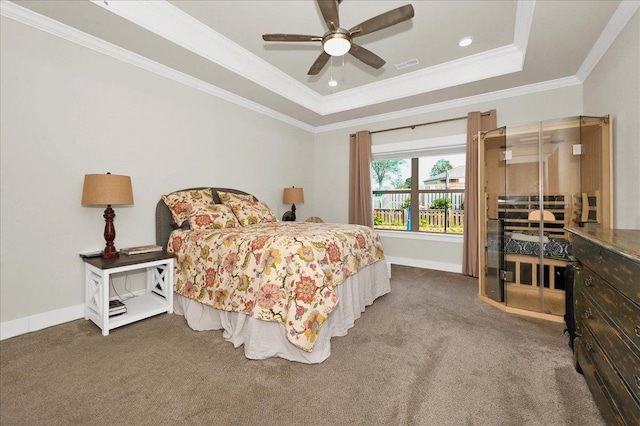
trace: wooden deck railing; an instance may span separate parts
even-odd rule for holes
[[[426,221],[427,226],[433,228],[452,228],[450,227],[460,228],[463,226],[464,214],[464,210],[450,210],[446,212],[448,216],[448,220],[445,224],[445,210],[422,209],[418,212],[421,225]],[[383,221],[378,226],[383,228],[389,225],[406,228],[408,223],[408,209],[374,209],[374,218],[378,217],[377,222]]]

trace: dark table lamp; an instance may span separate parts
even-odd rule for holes
[[[85,175],[82,198],[82,205],[89,206],[107,206],[104,213],[105,222],[104,237],[106,241],[106,246],[102,254],[102,258],[117,258],[119,254],[115,247],[114,242],[116,234],[114,224],[115,213],[111,207],[113,205],[133,205],[133,198],[131,180],[130,176],[116,175],[108,174],[91,174]]]
[[[283,219],[285,221],[295,221],[296,217],[295,213],[296,209],[295,203],[303,203],[304,201],[303,188],[298,188],[293,187],[289,188],[285,188],[283,192],[283,203],[287,204],[292,203],[291,211],[284,214]]]

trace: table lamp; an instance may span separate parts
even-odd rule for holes
[[[116,234],[114,225],[115,213],[111,206],[114,205],[133,205],[133,198],[131,180],[130,176],[116,175],[108,174],[85,174],[82,198],[82,205],[89,206],[106,206],[104,214],[105,222],[104,237],[106,241],[106,246],[101,256],[104,258],[117,258],[119,254],[115,247],[114,242]]]
[[[292,203],[291,211],[286,212],[283,216],[282,221],[295,221],[296,217],[295,213],[296,209],[295,203],[303,203],[304,201],[303,188],[298,188],[293,187],[289,188],[285,188],[283,192],[283,203],[287,204]]]

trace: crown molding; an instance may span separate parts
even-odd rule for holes
[[[625,27],[634,14],[640,7],[640,1],[621,1],[618,7],[602,32],[600,36],[592,48],[579,69],[576,75],[581,82],[584,82],[612,44]]]
[[[108,4],[101,0],[90,0],[95,4],[217,64],[291,101],[320,115],[327,115],[430,91],[489,78],[522,70],[524,59],[523,53],[513,44],[412,73],[363,86],[324,97],[199,21],[166,1],[126,2],[113,1]],[[515,28],[526,27],[518,32],[518,43],[526,48],[533,12],[532,1],[519,0]]]
[[[310,132],[314,132],[314,127],[308,124],[276,111],[203,81],[134,53],[115,45],[27,9],[8,1],[2,0],[0,4],[0,15],[77,44],[113,58],[209,94],[269,117]]]
[[[535,8],[535,1],[518,0],[516,13],[514,37],[513,44],[487,51],[418,71],[325,96],[322,103],[322,115],[335,113],[423,93],[520,71],[522,71]]]
[[[514,35],[514,39],[513,43],[522,54],[523,63],[526,54],[535,8],[535,1],[529,1],[519,0],[517,4],[515,28]]]
[[[0,2],[0,15],[56,36],[185,85],[301,129],[315,134],[336,130],[366,125],[465,106],[578,85],[583,82],[638,8],[640,3],[636,1],[622,1],[594,47],[582,65],[576,76],[569,77],[442,102],[434,104],[325,125],[315,127],[241,97],[209,83],[205,82],[95,37],[5,0]],[[515,43],[490,54],[479,54],[487,63],[502,60],[514,66],[519,59],[516,54],[524,56],[521,49],[525,49],[516,35]],[[533,13],[533,7],[529,7],[526,13],[518,13],[522,20]],[[466,65],[478,63],[478,58],[469,57]],[[157,2],[134,2],[147,4]],[[411,84],[407,80],[400,84]],[[232,46],[237,46],[227,39]],[[367,90],[371,91],[370,84]]]
[[[348,90],[325,96],[321,113],[323,115],[335,113],[388,101],[489,78],[522,70],[523,55],[514,45],[510,45],[438,65],[418,71]]]
[[[306,108],[318,112],[321,108],[322,96],[247,50],[233,42],[221,34],[166,1],[113,1],[106,4],[101,0],[89,0],[94,4],[105,9],[182,47],[243,77]]]
[[[385,121],[398,119],[472,105],[520,96],[569,87],[583,84],[577,77],[573,76],[513,88],[496,91],[468,97],[397,111],[390,113],[375,115],[359,119],[349,120],[328,125],[315,127],[315,133],[321,133],[379,123]]]

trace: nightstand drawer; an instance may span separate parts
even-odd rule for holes
[[[579,341],[579,350],[585,354],[585,357],[591,361],[598,372],[599,376],[607,390],[608,395],[607,400],[613,407],[615,412],[619,413],[624,423],[628,425],[640,425],[640,406],[630,391],[620,377],[593,336],[588,328],[585,328],[585,333]]]
[[[618,328],[611,326],[596,304],[589,297],[585,297],[582,314],[584,319],[585,326],[595,339],[606,355],[610,362],[624,381],[631,392],[640,402],[640,353],[628,348],[628,342],[622,343],[625,340],[623,335]]]
[[[640,307],[621,294],[604,281],[601,277],[588,267],[584,266],[581,274],[582,282],[580,287],[582,292],[593,300],[608,317],[611,323],[621,330],[622,335],[621,338],[629,348],[633,349],[640,354]]]
[[[614,287],[628,298],[640,306],[640,263],[612,252],[600,246],[591,243],[581,238],[575,238],[573,244],[573,254],[582,263],[590,266],[593,271],[608,282]]]

